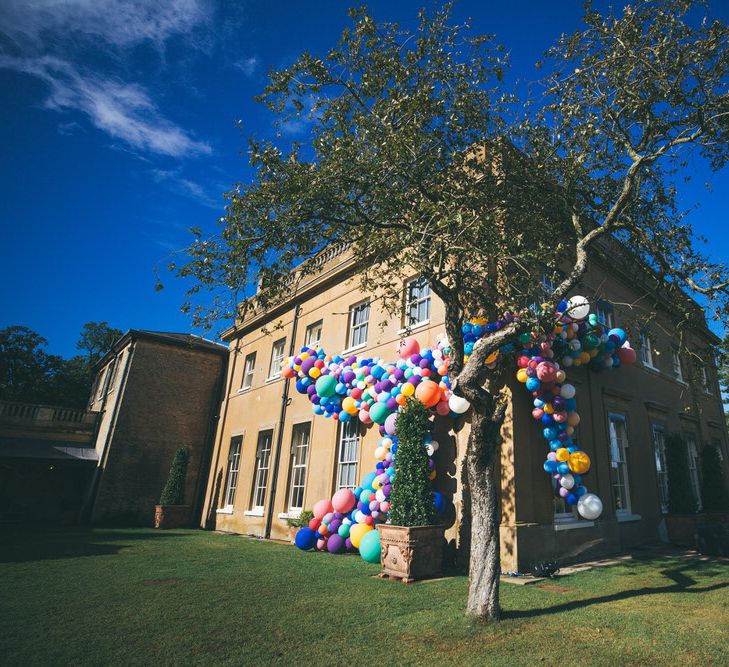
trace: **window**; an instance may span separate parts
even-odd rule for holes
[[[242,437],[238,436],[231,439],[228,461],[228,467],[224,495],[224,507],[229,508],[233,508],[235,497],[239,473],[241,445],[242,445]]]
[[[355,305],[350,308],[349,327],[349,334],[348,347],[351,348],[357,347],[365,344],[367,340],[368,330],[368,324],[370,309],[370,302],[366,302]]]
[[[624,415],[609,412],[608,419],[611,465],[611,476],[616,513],[630,513],[631,509],[628,474],[627,453],[628,444],[626,419]]]
[[[306,327],[305,338],[304,344],[308,347],[312,348],[318,346],[321,340],[322,328],[323,321],[320,320]]]
[[[684,382],[683,373],[680,355],[678,350],[674,349],[672,351],[672,368],[675,379],[680,382]]]
[[[267,430],[259,433],[256,452],[256,458],[254,470],[251,509],[263,509],[265,500],[267,484],[273,430]]]
[[[429,321],[430,315],[430,287],[426,278],[422,277],[407,283],[406,308],[405,307],[406,316],[406,326],[412,326]]]
[[[666,464],[665,450],[664,429],[662,425],[653,423],[652,430],[657,478],[659,499],[662,512],[666,513],[668,510],[668,484]]]
[[[640,336],[641,347],[640,352],[640,359],[644,366],[655,369],[654,360],[651,337],[646,333],[641,333]]]
[[[119,365],[115,358],[111,363],[108,370],[107,375],[106,390],[108,394],[113,390],[117,375]]]
[[[284,359],[285,351],[285,345],[286,339],[282,338],[274,342],[272,350],[269,371],[269,379],[279,378],[281,375],[281,366]]]
[[[108,378],[109,368],[108,366],[101,370],[99,374],[98,379],[98,385],[97,398],[100,398],[103,394],[105,390],[106,386],[106,381]]]
[[[603,300],[599,300],[596,306],[596,313],[598,321],[604,328],[609,329],[613,328],[613,310],[612,305],[608,302]]]
[[[290,482],[289,511],[294,510],[301,510],[303,507],[306,477],[306,473],[310,432],[310,423],[294,424],[292,439],[290,473]]]
[[[688,434],[684,436],[687,447],[688,466],[689,478],[691,483],[692,491],[696,504],[697,510],[701,510],[702,505],[701,500],[698,466],[698,455],[695,438],[693,434]]]
[[[540,282],[542,288],[545,293],[549,295],[553,294],[557,287],[557,285],[554,281],[550,275],[546,273],[542,273]]]
[[[254,352],[247,355],[245,358],[242,382],[241,387],[243,389],[248,389],[252,386],[255,369],[256,353]]]
[[[356,481],[357,477],[360,433],[358,420],[352,420],[346,423],[339,422],[339,440],[338,455],[337,478],[337,489],[347,488],[348,489],[353,489],[357,486]]]
[[[707,394],[711,394],[710,383],[709,385],[708,375],[706,367],[703,364],[700,368],[700,376],[701,384],[703,389]]]

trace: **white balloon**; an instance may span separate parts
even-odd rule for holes
[[[575,481],[573,475],[569,473],[565,473],[562,477],[560,481],[561,486],[566,489],[571,489],[575,486]]]
[[[439,443],[437,441],[433,440],[434,441],[431,441],[430,445],[432,448],[433,452],[438,451],[439,447]]]
[[[431,442],[426,445],[426,452],[429,457],[432,457],[435,451],[433,447],[433,443]]]
[[[560,395],[565,399],[570,399],[574,397],[576,393],[575,387],[571,384],[563,384],[560,390]]]
[[[589,300],[583,296],[575,295],[568,300],[568,307],[567,314],[574,319],[579,320],[585,319],[589,315],[590,309]]]
[[[602,502],[598,496],[592,493],[588,493],[579,498],[577,505],[579,514],[586,520],[595,520],[600,516],[603,510],[603,506]]]
[[[466,399],[454,394],[449,398],[449,406],[452,411],[457,414],[463,414],[469,410],[470,406],[470,402]]]

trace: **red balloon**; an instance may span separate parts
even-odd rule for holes
[[[633,348],[629,347],[622,347],[617,350],[617,354],[620,361],[623,365],[629,365],[633,364],[636,360],[636,352]]]

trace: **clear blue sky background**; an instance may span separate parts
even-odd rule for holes
[[[212,232],[223,210],[222,195],[234,182],[249,179],[244,141],[234,123],[241,119],[245,133],[271,136],[272,116],[251,98],[263,88],[267,69],[288,64],[303,50],[323,53],[338,39],[350,3],[338,1],[218,2],[203,0],[122,1],[100,0],[1,0],[0,5],[0,147],[0,221],[2,228],[0,247],[0,327],[15,324],[29,326],[49,338],[51,352],[70,356],[83,322],[105,320],[119,328],[190,331],[189,321],[179,310],[185,285],[165,274],[166,289],[156,294],[154,270],[191,239],[186,229],[196,225]],[[472,16],[477,30],[492,33],[511,50],[512,77],[535,80],[534,63],[558,35],[580,27],[580,0],[497,2],[462,1],[456,5],[456,19]],[[709,240],[713,255],[729,259],[726,211],[729,200],[729,172],[713,176],[713,192],[702,187],[709,175],[699,169],[681,195],[684,205],[702,204],[690,219]],[[370,2],[376,18],[411,24],[423,1]],[[729,3],[714,0],[712,15],[729,21]],[[290,135],[298,139],[301,128],[292,125]]]

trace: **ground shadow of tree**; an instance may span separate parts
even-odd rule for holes
[[[549,607],[520,610],[504,610],[503,617],[508,619],[531,618],[546,615],[562,613],[583,608],[594,605],[619,601],[647,595],[678,593],[704,593],[729,587],[729,580],[701,587],[695,587],[698,582],[686,573],[686,570],[692,570],[703,569],[712,565],[711,561],[707,562],[692,561],[676,567],[662,570],[661,574],[673,582],[666,586],[647,586],[639,588],[624,590],[605,595],[571,601]],[[702,574],[716,574],[715,572],[707,571]],[[641,559],[644,564],[648,559]]]

